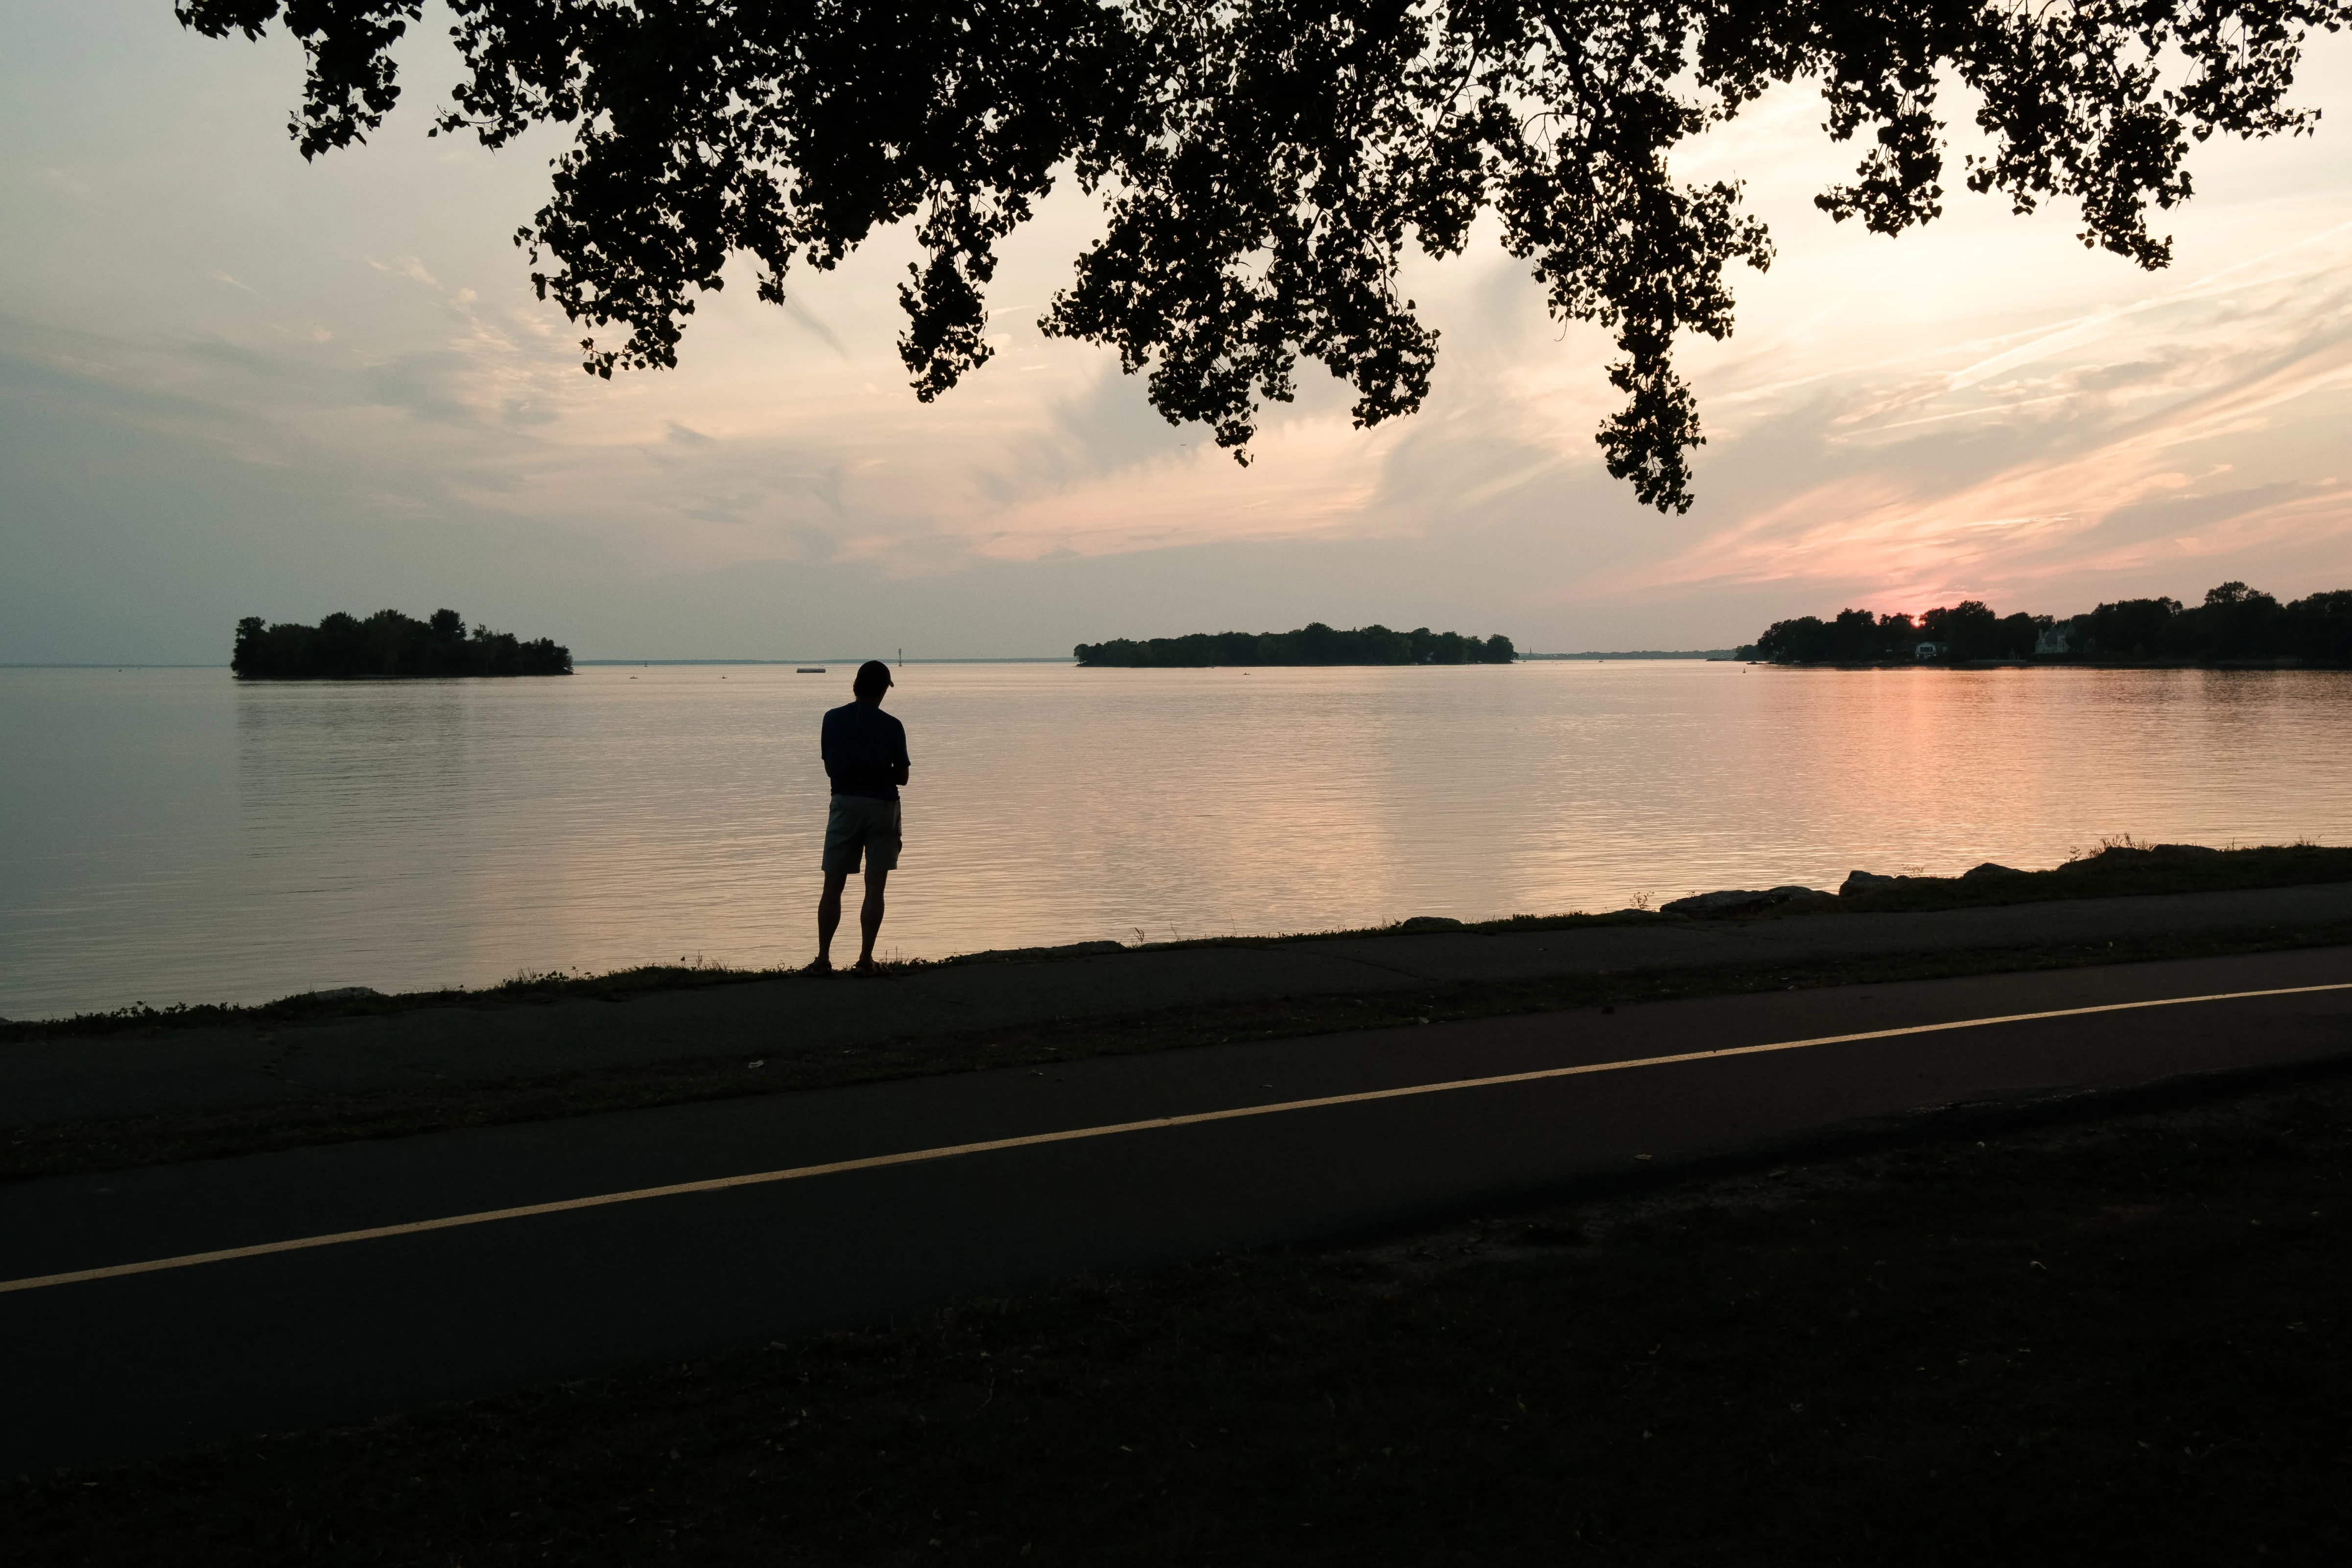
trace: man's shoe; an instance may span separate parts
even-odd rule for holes
[[[834,967],[826,956],[819,956],[808,964],[803,972],[816,975],[828,975],[834,972]]]
[[[862,976],[871,976],[878,973],[878,967],[874,959],[869,956],[861,957],[856,964],[854,973]]]

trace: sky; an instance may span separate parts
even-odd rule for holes
[[[407,59],[405,101],[368,146],[304,163],[284,131],[300,80],[297,47],[184,34],[165,0],[0,1],[0,663],[223,663],[235,620],[440,608],[597,658],[992,657],[1064,654],[1077,641],[1331,622],[1507,633],[1528,651],[1732,646],[1780,618],[1854,606],[1913,612],[1968,597],[2041,613],[2242,580],[2285,597],[2352,585],[2352,35],[2314,43],[2297,98],[2325,111],[2316,138],[2198,149],[2195,200],[2158,220],[2176,259],[2159,274],[2082,246],[2063,204],[2025,218],[1957,187],[1969,107],[1958,94],[1946,217],[1895,240],[1831,223],[1810,201],[1854,161],[1822,133],[1819,94],[1796,84],[1683,152],[1681,175],[1742,179],[1780,253],[1769,275],[1735,268],[1736,335],[1681,349],[1707,432],[1687,515],[1658,515],[1606,476],[1591,432],[1613,406],[1603,333],[1548,319],[1537,286],[1484,227],[1464,257],[1412,264],[1403,287],[1444,335],[1432,394],[1418,416],[1353,430],[1344,387],[1307,365],[1297,403],[1269,410],[1249,468],[1156,413],[1108,350],[1045,339],[1034,325],[1097,221],[1066,188],[1009,243],[990,299],[996,360],[934,405],[917,403],[895,351],[907,235],[884,232],[834,274],[799,273],[784,308],[758,303],[745,267],[693,317],[675,371],[583,375],[572,323],[533,297],[512,234],[541,204],[558,133],[540,130],[498,154],[424,131],[457,74],[431,9]]]

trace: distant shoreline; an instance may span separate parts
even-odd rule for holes
[[[1956,661],[1780,661],[1738,657],[1737,650],[1518,653],[1517,663],[1625,662],[1735,662],[1790,670],[1886,670],[2088,669],[2163,671],[2191,669],[2253,671],[2340,671],[2351,666],[2340,662],[2275,660],[2114,659],[2067,657],[2021,657]],[[666,659],[604,658],[574,660],[575,667],[787,667],[816,663],[853,666],[860,661],[854,656],[814,656],[806,658],[758,659],[752,658]],[[231,667],[222,663],[113,661],[0,661],[0,670],[109,671],[152,670],[226,671]],[[1041,664],[1079,667],[1068,655],[908,658],[890,661],[895,665]],[[443,677],[385,677],[392,680],[499,678],[455,675]],[[1414,666],[1294,666],[1298,667],[1418,667]]]
[[[2003,617],[1980,600],[1928,609],[1916,620],[1909,612],[1881,614],[1849,606],[1829,621],[1811,614],[1777,622],[1739,654],[1776,664],[1877,666],[1906,663],[1971,665],[2053,662],[2146,667],[2341,667],[2352,664],[2352,589],[2318,592],[2287,602],[2235,580],[2211,588],[2193,608],[2168,596],[2100,603],[2095,610],[2064,618],[2018,612]]]
[[[1517,663],[1622,662],[1735,662],[1790,670],[1885,670],[2089,669],[2164,671],[2189,669],[2261,671],[2342,671],[2352,664],[2294,659],[2240,660],[2054,658],[2000,658],[1958,661],[1777,661],[1738,657],[1736,650],[1518,653]],[[854,665],[860,661],[852,656],[814,656],[807,658],[759,659],[751,658],[667,659],[602,658],[574,660],[575,667],[789,667],[814,663]],[[226,664],[126,661],[0,661],[0,670],[144,670],[228,671]],[[1079,667],[1068,655],[908,658],[890,661],[895,665],[1043,664]],[[498,677],[449,676],[421,678],[464,679]]]
[[[1517,656],[1521,662],[1602,661],[1733,661],[1738,651],[1733,647],[1707,650],[1663,651],[1659,650],[1560,653],[1523,653]]]
[[[629,658],[577,659],[574,665],[612,667],[793,666],[814,664],[840,664],[853,667],[862,661],[860,655],[842,654],[772,659],[752,658],[642,659]],[[1073,664],[1075,661],[1066,655],[1029,655],[913,658],[886,661],[895,666],[904,664]]]
[[[1752,659],[1742,662],[1774,668],[1798,670],[1860,670],[1980,671],[1997,669],[2091,669],[2118,671],[2221,670],[2272,673],[2303,671],[2339,672],[2352,666],[2344,662],[2305,660],[2290,655],[2274,658],[2236,659],[2148,659],[2083,657],[2000,657],[1962,660],[1804,661]]]

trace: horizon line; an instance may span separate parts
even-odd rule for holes
[[[865,662],[857,655],[813,655],[794,658],[726,657],[655,658],[625,657],[574,658],[573,667],[784,666],[808,664],[852,664]],[[0,660],[0,669],[102,670],[231,669],[228,661],[76,660]],[[1587,659],[1701,659],[1733,655],[1737,647],[1707,649],[1586,651],[1547,653],[1528,651],[1517,653],[1517,662]],[[1077,664],[1070,654],[1053,655],[953,655],[884,660],[891,664]]]

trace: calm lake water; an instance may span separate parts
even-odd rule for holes
[[[915,767],[884,949],[908,957],[1021,945],[1358,926],[1412,915],[1602,910],[1709,888],[1797,883],[1833,888],[1851,868],[1955,873],[1984,859],[2042,867],[2107,834],[2209,843],[2352,839],[2352,674],[2317,672],[1788,671],[1682,662],[1412,669],[1081,671],[1060,665],[908,665],[888,705],[908,725]],[[223,670],[0,670],[0,1016],[24,1019],[141,1002],[247,1001],[345,983],[392,990],[698,957],[750,967],[809,957],[825,792],[815,745],[820,711],[847,699],[847,665],[818,677],[765,666],[590,668],[569,679],[240,686]]]

